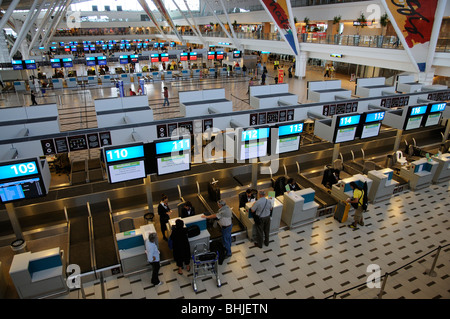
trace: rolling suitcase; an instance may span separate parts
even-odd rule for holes
[[[348,217],[348,213],[350,209],[351,205],[345,201],[339,201],[336,206],[334,214],[334,218],[340,222],[341,223],[345,222],[346,221]]]
[[[220,189],[217,185],[217,183],[209,183],[208,186],[208,193],[210,200],[217,202],[218,201],[221,199]]]

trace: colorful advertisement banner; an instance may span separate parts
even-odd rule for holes
[[[391,19],[391,23],[395,23],[401,33],[397,36],[403,36],[407,46],[418,67],[420,72],[424,72],[426,68],[426,62],[430,44],[430,40],[433,28],[438,0],[416,0],[412,1],[408,0],[383,0],[384,3],[387,8],[388,14],[390,13]]]
[[[260,0],[261,3],[266,10],[273,21],[277,26],[280,33],[285,39],[289,44],[293,51],[295,55],[298,55],[296,44],[294,37],[296,34],[295,29],[293,30],[290,23],[289,14],[288,3],[284,0],[277,0],[279,1],[271,0]]]
[[[284,69],[278,69],[278,83],[283,83],[284,81]]]

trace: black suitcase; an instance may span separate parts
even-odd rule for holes
[[[218,264],[221,265],[222,265],[224,260],[226,256],[226,250],[221,241],[222,240],[215,240],[210,243],[210,249],[208,249],[212,252],[217,252],[219,256],[218,260]]]
[[[198,225],[191,225],[187,227],[188,238],[191,238],[199,235],[200,233],[200,229]]]
[[[218,201],[221,199],[220,190],[220,189],[217,185],[217,183],[214,184],[210,183],[208,185],[208,193],[210,200],[217,202]]]

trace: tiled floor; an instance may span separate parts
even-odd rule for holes
[[[289,299],[326,298],[338,292],[337,298],[356,299],[372,299],[378,296],[380,289],[367,287],[366,282],[373,271],[367,268],[371,263],[379,267],[381,276],[389,272],[383,299],[417,299],[450,298],[450,247],[441,249],[435,269],[437,276],[432,277],[424,273],[431,268],[435,253],[421,257],[439,246],[449,245],[450,186],[449,182],[416,191],[407,191],[395,195],[388,201],[371,205],[365,216],[365,226],[355,231],[347,227],[348,222],[341,224],[331,217],[323,217],[306,226],[290,230],[285,230],[271,237],[270,245],[262,249],[254,248],[253,243],[246,240],[232,244],[233,256],[219,266],[222,287],[218,287],[212,278],[198,279],[198,293],[193,291],[191,274],[178,275],[174,262],[161,267],[159,275],[164,284],[156,287],[150,283],[151,272],[145,272],[127,277],[121,276],[107,278],[105,283],[106,299],[178,299],[205,299],[216,298],[248,300],[253,299]],[[84,285],[87,299],[102,299],[100,282],[93,282]],[[67,299],[82,298],[79,289],[62,298]],[[407,267],[392,273],[396,269],[410,263]],[[360,284],[359,288],[340,293]]]

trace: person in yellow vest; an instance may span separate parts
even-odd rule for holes
[[[347,199],[347,202],[351,204],[355,208],[354,221],[353,223],[349,225],[350,228],[357,229],[357,225],[360,224],[358,225],[364,226],[363,217],[363,203],[364,191],[360,188],[358,186],[355,182],[351,182],[350,185],[353,191],[353,193],[352,197]]]

